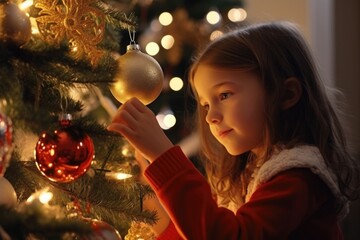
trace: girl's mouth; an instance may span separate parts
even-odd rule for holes
[[[228,129],[230,130],[227,130],[219,132],[218,136],[221,138],[222,138],[229,134],[232,130],[233,129]]]

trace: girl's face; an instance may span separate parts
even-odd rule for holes
[[[258,76],[249,71],[231,70],[211,67],[204,65],[199,65],[194,76],[194,86],[199,98],[198,100],[200,104],[206,111],[206,121],[209,125],[211,132],[214,136],[227,150],[232,155],[238,155],[251,150],[256,154],[261,148],[262,141],[265,125],[265,91]]]

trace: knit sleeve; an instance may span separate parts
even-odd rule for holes
[[[181,238],[175,227],[175,226],[171,221],[168,226],[164,231],[162,234],[157,237],[157,240],[181,240],[184,238]]]
[[[163,236],[170,236],[171,232],[175,237],[162,238],[158,239],[194,239],[198,240],[213,239],[288,239],[296,232],[303,234],[301,239],[338,239],[331,236],[340,236],[336,224],[336,213],[329,217],[325,214],[334,212],[331,204],[323,212],[326,216],[320,221],[315,221],[315,225],[307,224],[305,229],[301,229],[304,224],[331,197],[331,193],[319,178],[306,169],[291,169],[278,174],[267,182],[259,186],[252,196],[249,202],[240,207],[236,214],[226,208],[218,207],[212,196],[210,188],[206,180],[196,169],[183,153],[179,147],[174,147],[166,152],[152,163],[144,173],[159,199],[171,218],[173,226],[169,225]]]

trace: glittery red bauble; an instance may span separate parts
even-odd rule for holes
[[[95,219],[86,219],[86,221],[89,221],[91,225],[92,232],[81,239],[85,240],[122,240],[122,238],[118,231],[116,229],[106,222]]]
[[[94,148],[93,143],[90,137],[80,129],[73,126],[65,121],[61,121],[61,129],[55,130],[53,134],[45,133],[42,134],[39,139],[36,146],[35,151],[36,164],[41,173],[51,181],[64,183],[72,181],[85,174],[90,167],[94,154]]]
[[[10,119],[5,115],[0,112],[0,177],[2,177],[5,173],[6,169],[8,166],[11,158],[12,148],[12,124]]]

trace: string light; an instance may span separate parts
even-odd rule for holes
[[[33,5],[33,0],[27,0],[19,4],[19,9],[23,11],[24,10],[28,8]]]
[[[168,50],[168,49],[172,48],[175,42],[175,40],[173,36],[171,35],[167,35],[163,36],[161,40],[161,44],[163,48]]]
[[[53,193],[49,191],[49,188],[45,188],[43,189],[38,191],[34,193],[28,198],[26,202],[30,203],[36,200],[40,201],[43,204],[48,204],[53,197]]]
[[[159,21],[161,25],[166,26],[170,25],[172,23],[173,19],[172,15],[168,12],[164,12],[160,14],[159,17]]]
[[[163,110],[159,112],[156,116],[156,118],[159,124],[162,129],[167,130],[173,127],[176,123],[176,118],[173,112],[168,108],[164,108]]]
[[[244,21],[247,17],[247,12],[242,8],[233,8],[228,11],[228,17],[230,21],[235,22],[239,22]]]
[[[119,172],[107,172],[105,175],[106,177],[111,178],[117,180],[124,180],[132,177],[133,175],[127,173]]]
[[[210,35],[210,40],[212,41],[219,37],[223,35],[223,32],[219,30],[217,30],[213,31]]]
[[[44,204],[48,204],[48,203],[53,197],[53,193],[48,191],[47,192],[43,192],[39,197],[40,202]]]
[[[158,53],[160,49],[158,44],[154,42],[150,42],[146,45],[145,50],[147,53],[148,54],[151,56],[155,56],[157,53],[158,55]]]
[[[208,22],[209,23],[213,25],[214,25],[220,22],[221,18],[220,14],[216,11],[212,10],[213,11],[209,11],[206,16],[206,19]]]
[[[170,79],[169,83],[169,87],[174,91],[178,91],[182,89],[184,84],[182,79],[178,77],[174,77]]]

